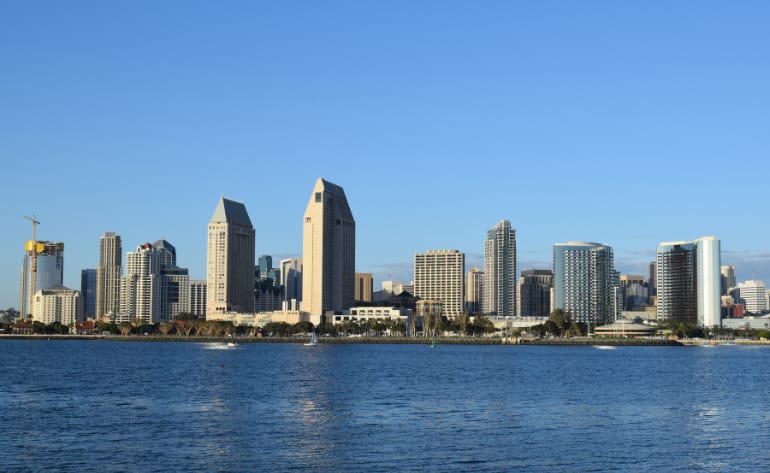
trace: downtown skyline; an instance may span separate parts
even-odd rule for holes
[[[722,242],[722,264],[736,267],[736,280],[770,280],[770,225],[762,217],[770,144],[766,116],[770,67],[762,58],[767,44],[770,6],[750,2],[737,6],[652,2],[641,5],[573,4],[533,5],[439,3],[360,5],[337,2],[302,6],[233,3],[224,7],[167,2],[161,5],[117,6],[86,2],[75,5],[4,4],[0,67],[9,72],[0,81],[0,152],[2,171],[0,308],[18,306],[20,269],[31,230],[23,215],[38,216],[38,239],[64,243],[64,285],[79,289],[80,269],[97,267],[99,237],[110,230],[122,236],[124,251],[160,238],[174,243],[191,279],[206,279],[206,227],[213,202],[222,195],[244,202],[255,225],[256,255],[269,254],[276,259],[302,256],[302,219],[309,183],[322,176],[343,186],[356,221],[356,271],[374,273],[376,290],[383,279],[412,280],[414,254],[434,249],[456,249],[466,254],[466,268],[482,267],[485,230],[505,218],[517,232],[518,270],[550,269],[553,243],[564,241],[596,241],[612,246],[618,272],[644,275],[659,242],[714,235]]]

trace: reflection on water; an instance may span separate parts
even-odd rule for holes
[[[8,364],[0,383],[0,444],[4,471],[206,471],[238,472],[302,470],[332,472],[345,471],[757,471],[757,460],[768,460],[764,448],[770,441],[769,417],[761,409],[769,380],[770,349],[722,347],[713,350],[661,347],[629,347],[607,351],[583,347],[535,347],[443,346],[434,351],[421,346],[321,345],[310,351],[300,345],[243,344],[234,349],[220,349],[208,344],[157,343],[1,341],[0,354],[7,359],[25,359],[24,365]]]

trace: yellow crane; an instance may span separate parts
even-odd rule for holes
[[[37,270],[36,263],[37,249],[36,228],[39,223],[34,214],[31,216],[25,216],[24,218],[32,222],[32,240],[27,245],[27,249],[30,253],[30,272],[28,292],[28,302],[29,300],[28,314],[21,314],[22,317],[32,314],[32,310],[34,303],[34,297],[36,281],[36,274]]]

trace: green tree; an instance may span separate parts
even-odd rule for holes
[[[121,335],[126,336],[131,333],[133,326],[130,322],[121,322],[118,326]]]

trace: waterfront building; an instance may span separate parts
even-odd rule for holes
[[[516,234],[509,220],[502,220],[487,232],[487,237],[484,244],[484,274],[482,311],[486,314],[500,316],[516,316],[517,304],[517,269]]]
[[[750,280],[736,284],[732,291],[732,296],[735,303],[743,305],[746,312],[753,314],[760,314],[768,309],[767,302],[767,289],[763,281],[755,280]]]
[[[706,237],[691,241],[664,242],[659,244],[657,250],[657,310],[659,319],[672,322],[695,323],[703,327],[719,327],[721,320],[721,304],[720,241],[714,237]]]
[[[612,248],[598,243],[582,242],[555,243],[553,250],[554,272],[554,309],[561,309],[571,314],[574,321],[588,323],[592,326],[613,322],[619,313],[620,303],[616,297],[619,293],[616,283],[616,275]]]
[[[735,268],[732,266],[725,265],[720,267],[721,291],[721,295],[728,295],[732,289],[736,287]]]
[[[367,305],[372,303],[373,289],[373,273],[355,273],[355,282],[354,286],[355,292],[355,305]]]
[[[284,288],[284,302],[301,301],[302,295],[302,280],[303,262],[302,258],[288,258],[280,261],[280,278],[281,284]]]
[[[96,297],[96,311],[95,316],[98,318],[105,317],[112,318],[117,315],[120,308],[120,284],[122,273],[122,248],[121,237],[113,232],[107,232],[100,238],[99,253],[99,262],[97,268]]]
[[[252,312],[254,307],[254,286],[255,232],[245,206],[243,203],[221,197],[208,225],[207,258],[207,284],[206,319],[217,319],[219,315],[229,312]]]
[[[538,270],[534,269],[522,271],[519,281],[520,305],[520,310],[519,315],[522,317],[548,317],[551,312],[551,294],[554,282],[554,276],[552,270]]]
[[[314,317],[321,316],[330,311],[339,312],[353,306],[355,298],[355,221],[343,188],[319,177],[312,192],[304,215],[303,232],[302,311],[310,314]]]
[[[466,273],[465,280],[465,304],[466,312],[472,315],[481,313],[483,300],[483,282],[484,272],[478,268],[472,268]]]
[[[83,309],[82,304],[83,302],[79,291],[60,286],[56,286],[45,289],[38,290],[35,294],[35,301],[33,305],[32,321],[39,322],[47,325],[56,322],[74,328],[76,321],[80,320]]]
[[[83,318],[86,319],[95,317],[96,311],[96,289],[97,273],[96,269],[83,269],[81,272],[81,285],[80,294],[83,301]]]
[[[27,240],[25,247],[26,251],[21,270],[20,287],[20,312],[23,318],[33,314],[35,298],[35,293],[40,290],[63,285],[63,260],[64,244],[60,242],[40,241]]]
[[[414,284],[415,297],[423,300],[440,301],[442,306],[442,311],[440,315],[452,319],[462,314],[464,310],[464,276],[465,254],[457,250],[431,250],[415,255],[414,264],[415,279]]]
[[[189,313],[199,318],[205,318],[206,314],[206,280],[190,280],[190,308]]]

